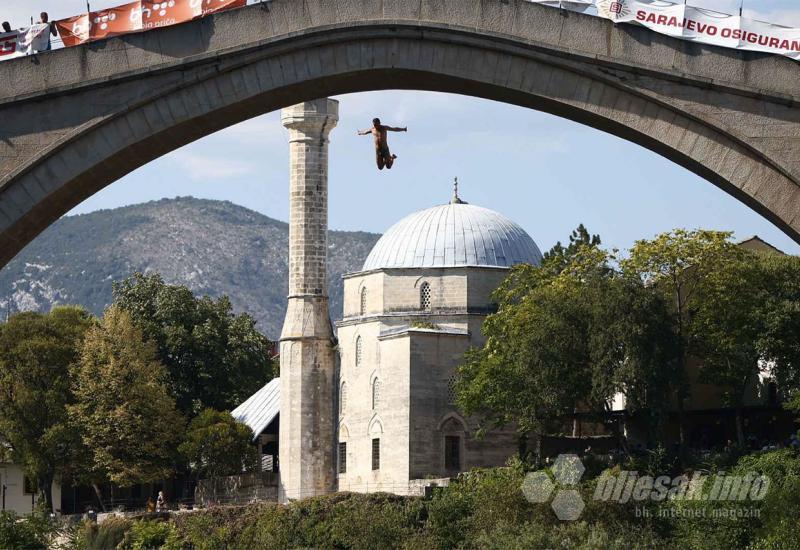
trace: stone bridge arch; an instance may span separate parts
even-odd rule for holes
[[[255,116],[318,97],[381,89],[410,89],[451,92],[501,101],[554,114],[617,135],[654,151],[700,175],[755,209],[800,243],[800,110],[793,92],[800,88],[800,66],[787,59],[678,41],[637,28],[516,0],[274,0],[181,25],[0,63],[0,253],[0,268],[54,220],[94,193],[147,162],[213,132]]]

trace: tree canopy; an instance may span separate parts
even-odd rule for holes
[[[36,313],[20,313],[9,318],[8,322],[0,325],[0,437],[10,448],[8,453],[14,461],[24,466],[28,474],[35,478],[44,503],[52,510],[51,488],[54,477],[68,465],[64,460],[65,453],[73,446],[77,436],[68,419],[67,408],[71,401],[69,366],[77,359],[84,334],[92,324],[92,317],[83,309],[72,307],[59,307],[46,314]]]
[[[631,406],[663,406],[663,388],[658,385],[669,381],[669,362],[674,346],[663,300],[639,279],[626,277],[612,268],[612,257],[598,247],[599,238],[588,239],[588,232],[581,225],[569,248],[559,247],[548,253],[541,267],[523,265],[514,267],[494,295],[499,310],[484,321],[483,332],[487,339],[484,348],[469,350],[459,371],[459,403],[467,414],[479,413],[486,426],[515,423],[522,432],[539,432],[546,428],[547,421],[571,415],[578,410],[606,411],[615,394],[625,391],[639,395]]]
[[[545,430],[549,418],[563,428],[563,419],[575,411],[605,411],[615,394],[625,394],[627,411],[645,411],[651,415],[651,436],[655,436],[670,410],[682,414],[689,387],[689,370],[698,370],[696,380],[719,386],[729,405],[737,409],[738,440],[743,444],[742,409],[747,392],[760,375],[774,377],[797,409],[800,405],[800,258],[752,252],[733,243],[729,232],[675,230],[635,244],[623,260],[599,248],[600,239],[581,226],[571,235],[569,246],[557,245],[545,255],[542,266],[515,266],[494,295],[499,310],[484,321],[485,346],[469,351],[459,372],[459,403],[467,414],[480,414],[485,426],[514,423],[523,431]]]
[[[271,357],[272,343],[256,329],[255,320],[247,314],[234,315],[228,298],[196,297],[186,286],[167,285],[158,274],[146,275],[138,273],[114,286],[115,305],[128,313],[147,339],[155,343],[159,359],[166,367],[168,372],[167,385],[179,408],[186,416],[191,417],[208,407],[220,410],[231,410],[274,377]]]
[[[75,367],[73,388],[77,402],[68,408],[74,424],[80,427],[82,439],[91,456],[91,469],[103,473],[108,480],[121,486],[154,481],[167,477],[172,473],[177,446],[183,433],[184,421],[164,385],[167,373],[164,367],[158,360],[155,346],[144,339],[142,333],[133,323],[127,312],[112,306],[106,312],[100,324],[92,327],[87,332],[79,361]]]
[[[206,409],[196,417],[189,424],[184,442],[180,445],[179,450],[190,464],[193,471],[199,475],[215,477],[239,474],[243,471],[252,471],[257,468],[258,453],[252,442],[254,435],[249,427],[233,418],[228,411],[216,411],[212,409]]]

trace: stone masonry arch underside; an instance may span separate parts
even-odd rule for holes
[[[515,0],[275,0],[180,25],[0,63],[0,268],[46,227],[92,194],[151,160],[213,132],[258,115],[317,97],[380,89],[410,89],[451,92],[501,101],[558,115],[616,135],[650,149],[700,175],[755,209],[800,243],[800,114],[794,92],[800,88],[800,65],[783,58],[679,41],[634,26],[616,26],[604,20]]]

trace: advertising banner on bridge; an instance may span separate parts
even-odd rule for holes
[[[178,24],[189,21],[195,18],[200,13],[192,5],[192,0],[173,0],[165,1],[141,0],[140,5],[135,12],[139,19],[141,24],[141,28],[145,30]]]
[[[199,16],[205,16],[216,12],[243,7],[247,5],[247,0],[190,0],[196,10],[199,8]]]
[[[48,45],[50,26],[47,24],[37,24],[30,27],[21,29],[7,33],[0,34],[0,60],[8,59],[46,50]]]
[[[65,46],[73,46],[91,40],[96,40],[136,31],[141,29],[141,15],[137,11],[141,6],[140,1],[136,1],[124,5],[84,14],[56,22],[56,26]]]
[[[596,0],[529,0],[530,2],[565,9],[570,11],[585,12],[594,6]]]
[[[659,33],[687,40],[731,48],[777,54],[800,60],[800,29],[767,23],[736,15],[730,15],[665,0],[526,0],[534,3],[561,9],[592,14],[620,23],[638,24]],[[244,7],[248,0],[137,0],[117,7],[83,14],[55,22],[56,26],[65,46],[69,47],[89,41],[177,24],[225,10]],[[39,50],[39,42],[47,39],[37,25],[27,29],[0,35],[0,60],[14,57]]]
[[[18,31],[17,46],[17,50],[21,55],[25,55],[46,50],[49,42],[50,24],[39,23],[27,28],[22,29]]]
[[[120,6],[83,14],[56,22],[56,26],[65,46],[69,47],[85,42],[107,38],[123,34],[173,25],[189,21],[193,19],[217,12],[245,6],[248,0],[138,0]]]
[[[8,59],[24,55],[24,53],[18,51],[18,31],[12,31],[14,32],[0,34],[0,60]]]
[[[744,17],[725,14],[695,7],[658,0],[596,0],[597,14],[618,23],[631,23],[641,25],[660,33],[688,40],[737,49],[766,52],[787,56],[796,59],[800,59],[800,30],[763,22]]]

